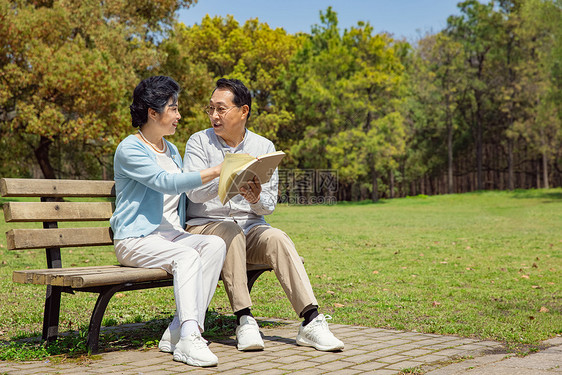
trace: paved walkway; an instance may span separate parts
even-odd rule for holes
[[[472,375],[539,375],[562,374],[562,337],[557,337],[546,342],[550,347],[537,353],[524,357],[509,357],[500,343],[450,336],[331,324],[331,330],[347,345],[343,352],[329,353],[317,351],[311,348],[296,346],[295,338],[299,322],[275,320],[267,320],[282,323],[270,328],[262,328],[266,349],[262,352],[240,352],[236,350],[234,337],[225,340],[212,342],[209,347],[219,358],[219,366],[212,368],[201,369],[173,361],[171,354],[161,353],[157,349],[111,352],[103,353],[87,363],[52,363],[48,361],[26,362],[0,362],[0,374],[140,374],[161,375],[185,373],[204,374],[213,374],[226,372],[230,375],[249,374],[285,374],[289,373],[308,374],[363,374],[386,375],[397,374],[401,371],[414,374],[443,375],[467,374]]]

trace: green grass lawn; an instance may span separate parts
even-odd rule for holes
[[[562,227],[562,189],[506,192],[482,192],[458,195],[406,198],[382,201],[378,203],[343,203],[331,206],[294,206],[280,205],[267,221],[289,233],[302,256],[322,311],[333,316],[332,322],[440,334],[450,334],[502,341],[517,350],[537,346],[539,342],[562,332]],[[44,252],[40,250],[17,252],[6,250],[6,238],[0,235],[0,342],[7,343],[23,337],[41,336],[44,287],[15,284],[11,281],[12,270],[45,267]],[[140,337],[103,337],[103,347],[154,346],[174,310],[172,288],[119,293],[111,300],[103,324],[109,326],[135,322],[150,322],[148,334]],[[252,291],[254,316],[297,319],[274,275],[269,273],[261,276]],[[88,293],[79,293],[73,296],[62,294],[61,331],[85,329],[96,297]],[[86,248],[62,249],[64,266],[116,264],[111,246],[102,250]],[[221,283],[210,308],[213,313],[210,333],[233,334],[231,311]],[[19,358],[5,354],[13,345],[0,347],[0,358]],[[9,227],[2,221],[0,227],[5,232]]]

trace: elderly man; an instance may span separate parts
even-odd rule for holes
[[[304,320],[299,329],[296,339],[297,345],[310,346],[322,351],[342,351],[345,345],[331,333],[326,320],[332,318],[318,313],[318,305],[305,269],[292,241],[284,232],[267,224],[263,216],[273,212],[277,202],[278,175],[276,170],[270,181],[262,185],[257,180],[249,181],[248,186],[223,206],[218,197],[218,178],[206,185],[188,192],[187,231],[197,234],[212,234],[223,238],[227,245],[227,255],[222,271],[222,278],[232,308],[237,318],[237,348],[242,351],[264,349],[264,344],[259,331],[259,327],[251,312],[252,303],[247,286],[246,264],[270,264],[296,313]],[[187,142],[184,163],[184,171],[198,171],[224,161],[225,153],[246,153],[255,157],[276,151],[271,141],[246,129],[246,123],[251,113],[251,96],[249,91],[239,79],[218,79],[207,109],[212,128],[193,134]]]

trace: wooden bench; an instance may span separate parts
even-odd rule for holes
[[[3,178],[0,181],[0,192],[3,197],[39,197],[41,202],[8,202],[3,205],[6,223],[19,222],[42,222],[42,228],[34,229],[10,229],[6,234],[8,250],[46,249],[46,269],[13,271],[13,281],[17,283],[47,285],[42,336],[43,340],[52,341],[57,338],[59,321],[61,293],[88,292],[100,294],[91,315],[87,338],[87,345],[90,351],[96,353],[99,348],[99,336],[102,319],[108,304],[113,295],[118,292],[151,288],[172,286],[172,276],[162,269],[134,268],[117,265],[117,259],[113,265],[63,268],[60,249],[65,247],[102,246],[113,245],[111,228],[107,226],[99,227],[86,227],[58,228],[58,222],[108,221],[112,214],[114,207],[112,200],[115,196],[114,181],[21,179]],[[266,265],[248,265],[248,287],[250,292],[254,283],[263,272],[272,270]],[[93,201],[88,198],[107,198],[106,200]],[[72,202],[65,202],[63,198],[75,198]],[[86,198],[86,201],[76,201],[76,198]]]

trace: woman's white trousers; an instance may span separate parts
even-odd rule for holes
[[[161,268],[173,275],[173,283],[177,314],[180,321],[196,320],[202,332],[204,329],[205,314],[215,291],[226,254],[226,247],[224,242],[220,237],[211,235],[197,235],[178,230],[172,230],[164,232],[156,232],[144,237],[131,238],[115,241],[115,251],[119,263],[126,266],[150,268]]]

